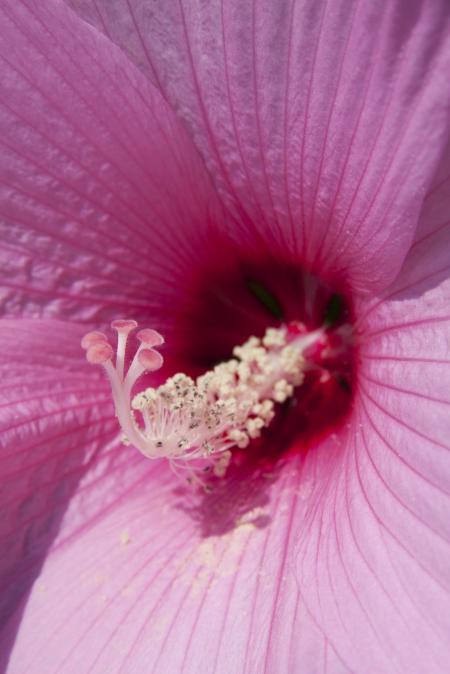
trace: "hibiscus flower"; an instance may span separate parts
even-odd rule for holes
[[[273,1],[4,0],[1,6],[1,318],[0,599],[2,667],[10,674],[172,672],[230,674],[446,673],[450,667],[449,554],[450,529],[449,316],[450,163],[448,149],[450,43],[447,0]],[[164,367],[146,376],[153,387],[178,370],[195,377],[232,357],[233,348],[266,331],[300,320],[309,328],[351,326],[352,346],[336,359],[324,380],[310,372],[258,439],[233,453],[226,475],[212,477],[211,490],[195,489],[176,476],[167,460],[150,460],[122,441],[106,376],[86,362],[79,341],[90,330],[105,330],[117,318],[131,319],[164,335]]]

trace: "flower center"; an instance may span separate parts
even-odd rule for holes
[[[147,388],[133,396],[136,381],[145,373],[157,370],[163,365],[163,358],[155,348],[165,343],[163,337],[156,330],[146,329],[137,332],[138,347],[129,367],[125,370],[125,355],[130,334],[138,325],[134,320],[117,320],[111,324],[118,334],[115,361],[113,365],[114,350],[105,334],[97,331],[89,333],[82,340],[88,362],[103,365],[110,382],[117,415],[127,442],[133,445],[149,458],[166,458],[174,465],[192,465],[204,469],[212,468],[217,477],[223,476],[230,460],[232,448],[244,449],[273,421],[276,406],[285,403],[304,382],[306,374],[313,373],[324,385],[331,377],[330,364],[341,359],[351,347],[352,336],[350,326],[346,323],[334,329],[328,324],[311,331],[301,322],[293,321],[278,328],[268,328],[262,338],[252,336],[243,345],[233,348],[233,358],[216,366],[195,380],[186,374],[178,373],[170,377],[160,386]]]

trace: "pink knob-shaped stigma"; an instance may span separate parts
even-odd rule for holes
[[[163,344],[165,340],[164,340],[163,336],[159,334],[156,330],[149,328],[140,330],[136,335],[138,339],[144,346],[149,348]]]
[[[99,331],[93,331],[88,333],[82,338],[81,343],[82,348],[86,350],[95,344],[100,343],[108,343],[107,336],[103,333]]]
[[[111,327],[118,332],[122,334],[128,335],[131,331],[137,327],[137,322],[133,320],[119,319],[120,320],[115,320],[111,323]]]
[[[102,341],[98,341],[87,348],[86,357],[89,363],[96,364],[104,364],[112,358],[114,352],[110,344]]]
[[[160,353],[152,349],[144,349],[138,352],[138,360],[140,365],[149,371],[153,371],[158,370],[162,366],[163,362],[163,358]]]

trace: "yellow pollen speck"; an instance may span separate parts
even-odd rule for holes
[[[131,538],[130,533],[128,530],[125,530],[121,532],[120,537],[120,543],[125,546],[126,545],[127,545],[131,542]]]
[[[237,520],[236,524],[240,529],[244,528],[247,530],[251,530],[252,528],[256,528],[255,522],[258,518],[262,517],[266,514],[264,508],[258,506],[248,511]]]
[[[310,481],[305,481],[301,483],[296,492],[300,499],[304,500],[308,499],[311,495],[313,491],[313,485],[312,481],[308,480]]]

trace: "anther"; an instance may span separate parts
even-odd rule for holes
[[[113,350],[102,332],[91,332],[81,340],[89,362],[102,364],[110,380],[118,418],[126,438],[149,458],[165,457],[177,465],[199,459],[202,470],[205,462],[212,467],[217,478],[224,475],[230,460],[232,447],[246,448],[252,438],[258,438],[275,416],[275,403],[283,403],[294,394],[294,387],[301,385],[308,369],[320,369],[317,360],[330,345],[329,335],[322,328],[309,333],[303,324],[292,324],[276,329],[268,329],[262,339],[252,337],[244,344],[232,350],[235,357],[194,380],[183,373],[177,373],[157,388],[150,388],[140,392],[131,400],[132,390],[139,377],[145,372],[153,372],[163,365],[163,357],[154,347],[164,344],[164,338],[153,329],[141,329],[136,335],[139,344],[127,372],[124,372],[125,351],[130,333],[138,326],[133,320],[118,320],[111,324],[118,334],[116,365],[112,364]],[[331,345],[339,349],[339,338]]]

